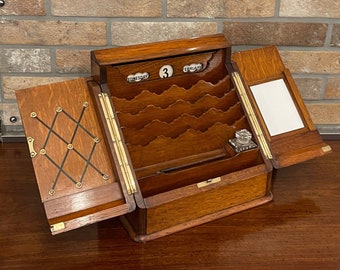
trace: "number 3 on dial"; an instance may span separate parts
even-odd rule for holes
[[[173,76],[173,67],[170,65],[165,65],[161,67],[159,71],[159,77],[162,78],[168,78]]]

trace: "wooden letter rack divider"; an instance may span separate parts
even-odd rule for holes
[[[222,34],[209,36],[98,50],[91,52],[92,68],[92,77],[76,79],[17,91],[17,99],[42,200],[52,234],[57,234],[106,219],[119,216],[133,239],[137,241],[147,241],[272,201],[271,185],[272,169],[295,164],[331,152],[330,147],[323,142],[309,115],[290,73],[284,66],[277,49],[273,46],[240,52],[231,54],[231,48]]]

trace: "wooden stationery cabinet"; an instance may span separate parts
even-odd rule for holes
[[[147,241],[272,201],[271,183],[272,169],[291,165],[331,152],[330,147],[323,142],[309,115],[290,73],[284,66],[275,46],[233,53],[224,36],[219,34],[198,38],[175,40],[92,51],[91,55],[92,65],[92,76],[17,91],[17,99],[40,192],[52,234],[57,234],[106,219],[120,216],[131,237],[137,241]]]

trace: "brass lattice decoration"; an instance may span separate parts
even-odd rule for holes
[[[92,134],[81,122],[84,117],[86,110],[89,106],[88,102],[84,102],[79,116],[77,119],[71,115],[61,107],[59,106],[56,108],[54,117],[50,126],[41,119],[36,112],[31,112],[30,116],[38,121],[48,130],[48,132],[39,153],[51,162],[58,170],[54,180],[53,179],[52,185],[49,191],[49,195],[53,196],[56,192],[55,189],[60,178],[61,174],[65,175],[68,179],[74,183],[77,188],[82,188],[84,179],[87,171],[89,167],[92,167],[105,181],[109,179],[108,175],[104,173],[92,163],[91,164],[91,159],[93,155],[97,145],[101,141],[98,137]],[[60,164],[51,157],[46,149],[49,142],[52,134],[56,136],[65,146],[66,150],[65,154],[62,158],[62,162]],[[67,161],[69,155],[72,150],[75,153],[85,162],[82,171],[80,178],[78,179],[70,173],[65,170],[65,165]],[[61,114],[65,115],[65,116],[76,125],[72,133],[71,139],[67,140],[57,132],[54,129],[58,118]],[[84,131],[91,139],[93,143],[88,145],[90,151],[87,157],[82,154],[73,144],[77,134],[79,130]]]

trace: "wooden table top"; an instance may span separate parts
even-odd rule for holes
[[[118,219],[112,219],[59,235],[51,236],[45,216],[27,147],[25,143],[5,143],[1,145],[0,154],[0,269],[157,269],[185,269],[204,270],[231,269],[340,269],[340,141],[328,141],[334,150],[332,154],[297,165],[275,171],[273,177],[273,187],[274,201],[262,206],[227,217],[144,244],[136,243],[131,240]]]

